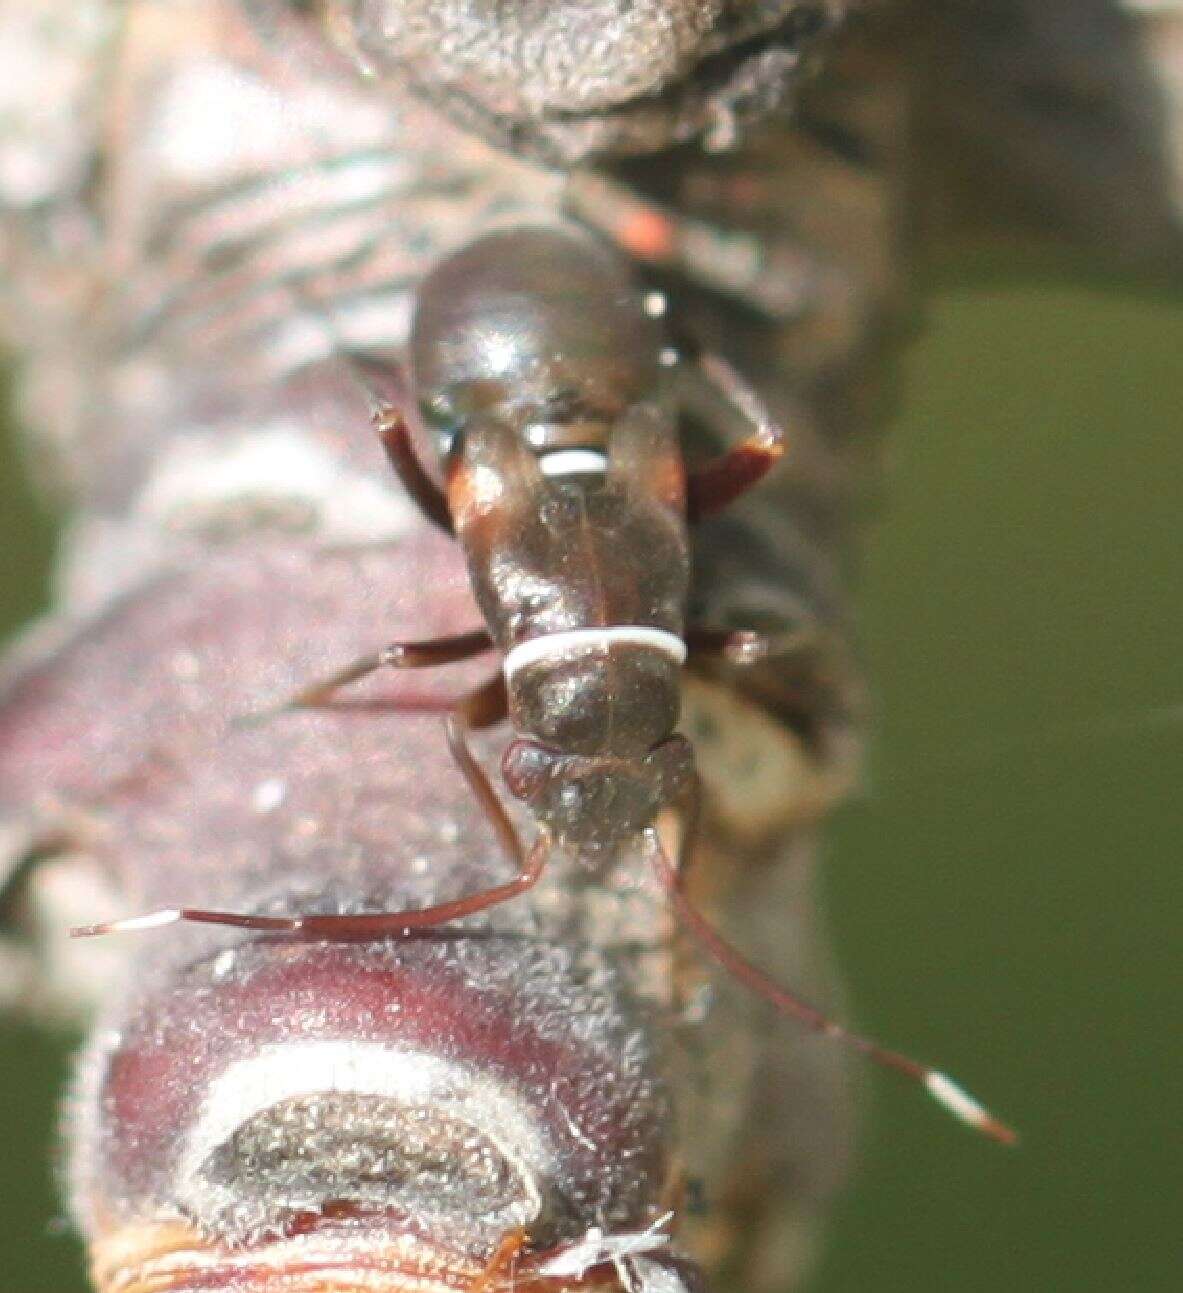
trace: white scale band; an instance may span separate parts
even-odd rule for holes
[[[599,451],[582,449],[568,449],[545,452],[538,460],[540,469],[546,477],[555,477],[570,474],[592,473],[603,475],[607,469],[607,457]]]
[[[561,653],[622,643],[649,647],[659,650],[680,664],[685,661],[687,650],[685,642],[675,634],[664,630],[642,626],[609,626],[562,631],[528,640],[517,645],[506,654],[503,661],[503,674],[508,682],[518,670]]]

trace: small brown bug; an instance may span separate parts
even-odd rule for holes
[[[344,915],[265,915],[197,907],[171,908],[78,929],[80,935],[127,932],[185,921],[315,938],[357,940],[435,928],[514,898],[537,884],[554,843],[593,863],[644,832],[652,866],[684,926],[717,961],[777,1008],[919,1083],[957,1119],[1006,1144],[1015,1135],[942,1073],[843,1028],[813,1006],[775,984],[728,943],[689,902],[653,826],[661,809],[675,806],[682,818],[682,852],[691,848],[699,809],[691,744],[677,732],[681,665],[692,648],[753,662],[772,648],[760,634],[686,630],[684,608],[689,576],[688,522],[723,507],[756,483],[783,454],[784,436],[737,373],[709,355],[683,362],[656,322],[665,300],[647,305],[616,256],[578,228],[528,226],[481,236],[443,260],[421,285],[410,345],[410,386],[421,414],[439,438],[445,484],[442,491],[414,453],[408,401],[377,409],[378,428],[391,461],[422,513],[460,541],[487,628],[429,641],[393,643],[300,692],[281,709],[323,707],[341,687],[385,667],[429,667],[473,657],[495,647],[503,654],[501,671],[450,711],[445,729],[453,756],[517,871],[511,881],[416,910]],[[673,375],[692,374],[750,426],[747,438],[704,468],[688,473],[682,458]],[[505,752],[501,769],[510,792],[527,803],[541,829],[528,849],[466,742],[466,733],[508,718],[518,734]]]

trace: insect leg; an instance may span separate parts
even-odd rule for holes
[[[409,425],[405,417],[389,404],[380,403],[375,406],[373,418],[379,437],[389,459],[408,494],[425,517],[449,535],[454,535],[454,525],[445,494],[427,472],[414,448]]]
[[[774,656],[787,656],[819,649],[828,645],[826,631],[815,628],[798,629],[782,633],[771,633],[747,629],[730,629],[691,625],[686,630],[684,637],[689,657],[701,659],[720,659],[734,665],[755,665]]]
[[[550,837],[541,833],[528,852],[486,775],[467,746],[464,733],[497,723],[505,714],[505,687],[500,673],[461,701],[445,723],[449,747],[472,791],[489,817],[500,844],[518,870],[510,881],[455,900],[400,912],[274,917],[197,908],[165,908],[143,915],[72,929],[73,938],[140,931],[183,922],[220,925],[314,940],[360,941],[405,935],[417,930],[434,929],[502,903],[530,889],[541,877],[550,849]]]
[[[408,419],[401,410],[412,408],[411,384],[401,365],[390,361],[379,362],[353,352],[338,334],[330,319],[317,311],[318,315],[334,339],[337,356],[369,403],[372,421],[387,455],[409,496],[426,518],[450,536],[454,535],[453,523],[445,495],[422,465],[414,448]],[[307,307],[310,303],[297,291],[298,304]]]
[[[730,364],[717,354],[691,351],[689,360],[711,390],[723,399],[752,430],[746,438],[718,458],[687,474],[687,517],[692,523],[721,510],[756,484],[784,456],[786,432],[772,417],[756,392]]]
[[[1009,1145],[1016,1143],[1016,1132],[989,1113],[948,1076],[901,1053],[885,1048],[875,1041],[851,1031],[802,998],[782,987],[740,953],[703,915],[685,894],[679,869],[674,868],[659,841],[649,856],[659,882],[666,892],[681,926],[696,940],[702,949],[744,986],[768,1002],[780,1013],[795,1018],[812,1031],[844,1042],[883,1067],[893,1069],[923,1086],[930,1095],[958,1120],[994,1140]],[[679,851],[685,856],[694,832],[693,815]]]
[[[445,732],[450,751],[475,798],[488,818],[507,857],[518,867],[520,881],[529,870],[531,861],[526,858],[520,837],[499,797],[486,774],[472,754],[466,739],[467,732],[491,726],[506,717],[507,701],[504,676],[499,673],[471,695],[445,719]],[[481,906],[491,905],[524,890],[516,889]],[[537,880],[542,864],[540,859],[537,872],[524,888],[528,888]],[[515,885],[519,881],[511,881],[509,885],[490,890],[490,894]],[[485,895],[477,894],[475,900]]]
[[[413,408],[410,381],[400,364],[386,360],[380,362],[353,351],[337,330],[330,317],[300,290],[292,285],[297,305],[314,313],[333,340],[336,356],[369,403],[372,421],[390,461],[411,499],[427,519],[452,537],[454,530],[445,495],[422,465],[414,449],[408,420],[401,410]]]
[[[383,668],[428,668],[467,660],[493,648],[493,641],[486,630],[480,629],[461,634],[418,641],[391,643],[377,652],[362,656],[328,677],[307,685],[282,703],[243,717],[238,721],[243,725],[252,725],[294,710],[304,709],[331,708],[333,696],[343,687],[360,680]],[[390,703],[397,708],[398,701]]]

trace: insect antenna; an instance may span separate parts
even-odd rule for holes
[[[706,953],[749,990],[772,1005],[781,1014],[795,1018],[811,1031],[847,1044],[881,1066],[895,1071],[923,1086],[930,1096],[961,1122],[989,1138],[1008,1146],[1018,1143],[1017,1133],[990,1113],[947,1075],[851,1030],[828,1017],[823,1011],[780,985],[738,951],[692,903],[681,886],[679,875],[658,837],[654,836],[655,846],[650,852],[651,863],[680,923]]]

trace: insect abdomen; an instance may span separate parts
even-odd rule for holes
[[[577,631],[534,640],[526,645],[544,650],[523,664],[511,653],[507,658],[506,671],[515,726],[543,742],[579,755],[610,754],[621,757],[641,756],[674,730],[680,707],[680,639],[668,633],[620,627]]]

